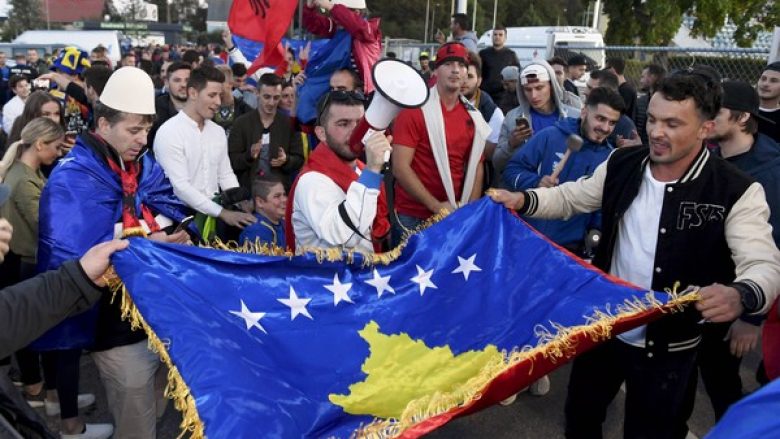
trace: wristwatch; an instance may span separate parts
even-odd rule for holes
[[[739,283],[734,283],[730,285],[730,286],[736,289],[740,295],[740,300],[743,307],[745,313],[753,313],[758,311],[758,299],[754,291],[750,288],[743,284]]]

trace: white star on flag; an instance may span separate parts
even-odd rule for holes
[[[395,295],[394,289],[389,285],[390,276],[380,276],[376,268],[373,273],[373,279],[366,281],[366,283],[374,287],[377,291],[378,296],[380,299],[384,291],[387,291]]]
[[[416,267],[418,272],[417,276],[410,279],[411,281],[416,283],[419,285],[421,297],[423,295],[426,288],[432,288],[436,289],[438,288],[431,280],[432,275],[434,270],[432,269],[428,271],[423,270],[423,268],[418,265]]]
[[[290,295],[288,299],[277,299],[277,300],[290,308],[291,312],[291,320],[293,320],[299,315],[303,315],[313,320],[313,318],[306,308],[307,304],[312,300],[310,298],[306,299],[298,297],[295,291],[291,285],[290,288]]]
[[[246,325],[246,329],[249,330],[253,327],[255,327],[267,334],[267,332],[259,323],[260,319],[261,319],[267,314],[262,312],[252,312],[248,309],[242,299],[241,302],[241,311],[237,311],[231,310],[229,312],[243,319]]]
[[[351,299],[347,293],[351,289],[352,283],[346,283],[342,284],[339,279],[336,272],[333,279],[333,284],[323,286],[334,294],[334,306],[336,306],[339,302],[343,301],[353,303]]]
[[[475,265],[474,261],[477,255],[476,253],[467,259],[458,256],[459,265],[456,269],[451,272],[454,274],[459,273],[463,274],[466,281],[468,281],[469,276],[471,272],[476,271],[482,271],[482,269]]]

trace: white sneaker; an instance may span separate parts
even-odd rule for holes
[[[109,424],[91,424],[87,423],[85,426],[85,432],[78,434],[65,434],[60,431],[60,439],[107,439],[112,435],[114,430],[113,425]]]
[[[95,403],[95,395],[90,393],[84,394],[78,394],[78,409],[89,407]],[[46,400],[44,401],[45,411],[47,416],[58,416],[60,413],[60,406],[59,402],[53,402]],[[101,424],[92,424],[95,425],[103,425]]]
[[[547,394],[550,390],[550,379],[546,375],[541,378],[530,385],[529,390],[529,394],[536,396],[542,396]]]
[[[517,397],[517,394],[515,394],[511,396],[501,401],[500,400],[500,405],[504,406],[508,406],[512,404],[516,401]]]

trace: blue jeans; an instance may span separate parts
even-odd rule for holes
[[[416,230],[425,220],[411,216],[398,213],[394,211],[391,215],[395,216],[394,221],[391,221],[392,225],[391,232],[391,246],[394,248],[398,246],[406,233]]]

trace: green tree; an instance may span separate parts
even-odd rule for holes
[[[604,11],[609,17],[609,23],[605,37],[608,44],[633,44],[665,46],[669,44],[682,23],[684,13],[695,17],[692,32],[693,36],[713,37],[723,26],[727,17],[731,18],[737,27],[734,37],[738,44],[743,47],[749,46],[755,39],[758,31],[771,29],[780,19],[780,3],[766,0],[679,0],[674,2],[666,0],[605,0]]]
[[[10,8],[8,20],[3,32],[3,39],[9,41],[23,32],[27,30],[43,28],[44,23],[42,16],[41,4],[40,0],[11,0],[7,3]]]
[[[186,24],[191,26],[196,31],[206,31],[206,9],[201,8],[198,0],[174,0],[171,5],[171,21],[174,23]]]
[[[534,0],[498,0],[497,23],[508,27],[517,26],[582,25],[587,0],[548,0],[541,2]],[[423,39],[425,26],[426,0],[368,0],[368,5],[373,15],[380,16],[382,20],[382,30],[384,35],[393,38]],[[429,24],[428,41],[438,28],[449,34],[449,26],[451,15],[451,0],[430,0],[430,17],[435,21]],[[475,32],[480,35],[492,27],[493,21],[494,0],[478,0]],[[471,20],[474,0],[468,0],[468,13]]]

